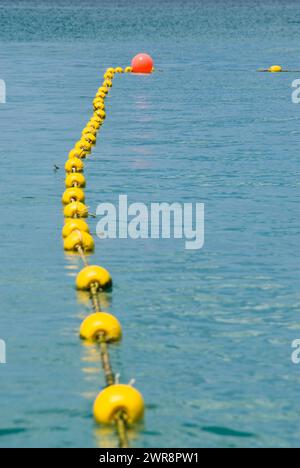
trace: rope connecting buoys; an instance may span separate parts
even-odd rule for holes
[[[80,338],[93,343],[99,347],[102,365],[106,381],[107,387],[101,391],[96,399],[93,412],[96,422],[103,424],[115,424],[119,437],[120,447],[128,447],[127,426],[135,423],[143,417],[144,411],[144,401],[142,395],[131,385],[119,384],[113,372],[108,351],[108,344],[113,342],[120,341],[122,336],[122,329],[117,317],[101,310],[100,297],[100,292],[111,290],[112,286],[112,279],[110,274],[104,267],[88,264],[86,253],[94,252],[95,244],[88,225],[84,219],[91,215],[85,203],[85,192],[86,180],[83,174],[85,165],[82,160],[88,157],[97,141],[97,135],[106,118],[105,100],[113,84],[113,80],[116,74],[131,73],[150,73],[154,70],[152,58],[146,54],[140,54],[132,60],[132,65],[123,69],[122,67],[108,68],[104,74],[104,81],[97,91],[93,104],[94,113],[84,128],[80,139],[69,153],[65,166],[66,174],[65,184],[66,189],[62,196],[63,212],[66,219],[62,232],[64,250],[79,254],[85,266],[78,274],[76,280],[76,288],[81,291],[89,291],[93,313],[82,322],[80,329]]]

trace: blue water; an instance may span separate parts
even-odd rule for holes
[[[64,189],[63,163],[90,114],[91,102],[106,66],[129,65],[132,55],[145,50],[155,57],[157,72],[149,77],[117,76],[107,106],[107,119],[92,158],[87,165],[87,201],[93,212],[101,201],[112,201],[125,192],[131,201],[150,203],[154,201],[204,202],[206,212],[205,249],[187,252],[182,241],[97,240],[93,262],[108,267],[116,284],[112,295],[102,298],[104,307],[119,317],[125,334],[121,344],[111,348],[112,365],[125,383],[134,377],[148,405],[144,425],[129,435],[134,447],[299,447],[299,404],[300,368],[291,363],[291,342],[300,336],[299,256],[300,107],[291,103],[291,84],[300,74],[257,74],[256,69],[277,63],[300,71],[299,21],[300,13],[298,1],[159,1],[57,2],[0,2],[0,76],[7,84],[7,105],[0,105],[1,194],[0,337],[7,342],[7,365],[0,365],[0,447],[110,447],[118,444],[113,431],[95,427],[92,416],[92,402],[105,381],[96,351],[83,345],[77,337],[80,322],[89,311],[86,297],[76,295],[73,282],[82,262],[63,253],[61,242],[61,195]],[[54,174],[53,163],[62,168]],[[97,221],[90,220],[94,232]]]

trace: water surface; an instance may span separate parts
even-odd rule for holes
[[[138,51],[147,51],[155,57],[158,72],[149,77],[117,76],[107,107],[108,117],[93,156],[87,167],[87,200],[93,212],[101,201],[115,201],[120,193],[126,193],[131,201],[150,203],[154,201],[204,202],[206,207],[206,243],[203,251],[186,251],[182,241],[97,241],[93,262],[108,267],[116,284],[112,295],[102,298],[106,308],[119,317],[125,334],[122,344],[111,349],[112,364],[124,383],[134,377],[148,404],[145,425],[130,436],[135,447],[226,447],[299,446],[299,402],[300,368],[291,364],[291,341],[300,337],[299,246],[300,107],[291,103],[291,81],[300,74],[257,74],[255,69],[277,63],[299,70],[299,6],[293,1],[240,2],[236,1],[162,1],[56,2],[0,2],[0,76],[7,84],[7,105],[0,105],[1,151],[1,237],[0,292],[1,296],[0,337],[7,342],[7,365],[0,366],[0,446],[94,447],[116,445],[114,434],[93,425],[92,402],[104,382],[97,353],[77,340],[78,326],[89,310],[84,297],[75,296],[74,279],[81,264],[79,259],[66,257],[61,246],[61,195],[64,188],[63,163],[89,116],[92,100],[106,66],[127,65]],[[53,164],[62,168],[54,174]],[[90,220],[94,232],[97,222]]]

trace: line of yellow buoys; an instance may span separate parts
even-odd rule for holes
[[[90,214],[85,202],[85,194],[86,180],[84,174],[84,159],[88,157],[97,141],[98,132],[106,119],[105,100],[113,84],[113,80],[116,75],[125,72],[132,73],[132,66],[124,69],[118,67],[107,69],[104,75],[104,80],[97,92],[93,104],[94,113],[83,130],[81,137],[69,154],[69,158],[65,164],[66,176],[65,184],[66,189],[62,197],[65,221],[62,233],[65,251],[76,253],[83,259],[84,267],[79,273],[76,279],[76,286],[79,291],[89,291],[93,313],[84,320],[80,328],[80,337],[99,346],[102,364],[107,386],[100,392],[95,401],[93,411],[96,422],[102,424],[115,424],[119,437],[120,447],[128,447],[127,428],[141,419],[144,413],[144,401],[142,395],[130,384],[126,385],[118,383],[112,370],[108,349],[110,343],[120,341],[122,334],[121,325],[115,316],[101,310],[100,293],[112,289],[112,279],[108,271],[101,266],[89,265],[86,254],[93,252],[95,247],[95,243],[86,220]]]

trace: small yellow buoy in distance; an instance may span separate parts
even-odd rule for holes
[[[82,134],[83,136],[87,134],[94,134],[92,135],[96,136],[98,132],[96,131],[98,130],[93,127],[89,125],[91,123],[87,123],[89,124],[83,129]]]
[[[112,342],[119,341],[122,335],[122,331],[121,326],[117,318],[110,314],[105,312],[98,312],[88,316],[82,323],[80,329],[80,338],[89,341],[94,341],[101,332],[104,336],[106,342]]]
[[[97,100],[102,100],[106,98],[106,93],[102,92],[103,91],[98,91],[96,96],[97,98]]]
[[[80,149],[87,152],[90,152],[92,147],[91,143],[86,140],[82,138],[82,139],[75,144],[75,148],[78,149]]]
[[[112,285],[112,279],[108,271],[102,267],[98,266],[89,266],[81,270],[78,275],[76,281],[76,285],[78,290],[86,291],[90,290],[92,284],[96,284],[99,285],[100,289],[105,290],[111,289]]]
[[[100,124],[100,127],[103,123],[103,119],[102,118],[98,116],[97,112],[99,111],[97,110],[95,110],[93,115],[91,119],[90,118],[90,122],[95,122]]]
[[[88,123],[87,127],[91,127],[95,129],[97,131],[98,131],[102,123],[102,121],[99,117],[95,115],[96,116],[92,118]]]
[[[94,134],[90,133],[86,133],[81,137],[83,138],[87,141],[93,145],[95,145],[95,144],[97,140],[96,136]]]
[[[81,173],[71,173],[67,175],[66,178],[65,182],[66,188],[70,188],[75,187],[84,188],[86,185],[86,180],[83,174]]]
[[[104,101],[98,100],[93,103],[94,111],[98,109],[105,110],[105,106],[103,102]]]
[[[94,251],[95,246],[93,238],[90,234],[83,231],[75,230],[73,231],[72,231],[70,235],[64,239],[64,250],[69,251],[74,251],[74,252],[78,249],[79,245],[85,252],[90,252]]]
[[[69,159],[78,158],[85,158],[87,153],[84,151],[77,148],[73,148],[69,153]]]
[[[106,72],[114,74],[115,73],[115,69],[113,67],[109,67],[106,71]]]
[[[115,72],[114,70],[112,71],[107,71],[104,75],[103,77],[105,81],[107,79],[112,80],[114,77]]]
[[[87,223],[84,220],[80,219],[68,219],[65,224],[62,231],[62,237],[65,238],[69,236],[73,231],[78,230],[82,232],[90,233],[89,227]]]
[[[64,211],[64,217],[67,218],[87,218],[88,216],[88,209],[86,205],[80,202],[73,202],[65,206]]]
[[[99,109],[95,111],[95,115],[99,117],[102,121],[103,120],[106,118],[106,112],[103,110]]]
[[[102,85],[98,90],[98,92],[102,92],[106,95],[108,93],[108,89],[106,87],[102,87]]]
[[[274,65],[272,66],[267,70],[272,73],[277,73],[282,72],[282,67],[278,65]]]
[[[103,86],[109,88],[113,87],[112,86],[112,82],[111,80],[107,78],[103,83]]]
[[[62,199],[62,203],[65,205],[69,205],[67,204],[72,203],[72,201],[83,202],[85,201],[85,195],[83,190],[79,188],[75,187],[70,187],[72,188],[67,188],[63,194]]]
[[[101,391],[95,401],[93,411],[94,417],[97,423],[104,424],[109,424],[113,423],[118,412],[123,412],[126,416],[126,422],[129,424],[134,424],[143,418],[145,404],[142,396],[138,390],[131,386],[122,384],[116,384],[107,387]]]
[[[68,160],[65,165],[65,169],[67,173],[78,172],[83,172],[84,168],[84,164],[81,159],[77,158],[73,158]]]

